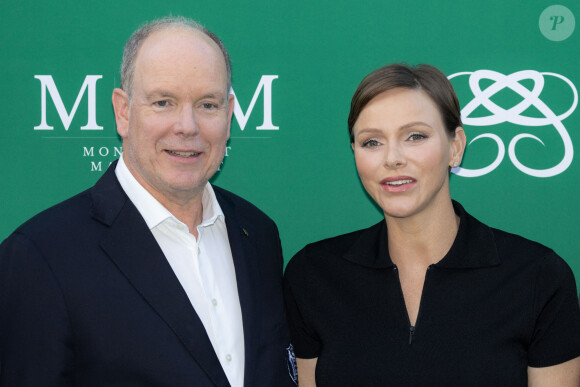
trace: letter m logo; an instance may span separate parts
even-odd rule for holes
[[[261,91],[263,90],[264,109],[263,110],[263,124],[255,128],[258,130],[278,130],[279,126],[274,126],[272,122],[272,84],[273,80],[277,79],[278,75],[263,75],[255,91],[248,108],[245,113],[244,113],[232,88],[231,92],[234,96],[234,115],[239,124],[241,130],[243,131],[246,125]]]
[[[67,111],[62,100],[57,88],[51,75],[35,75],[35,78],[40,80],[41,84],[41,123],[33,128],[36,130],[52,130],[55,128],[47,124],[46,116],[47,90],[53,102],[62,123],[67,132],[83,96],[86,90],[88,97],[88,115],[87,124],[79,129],[84,130],[103,130],[103,127],[98,125],[96,121],[96,84],[97,80],[102,78],[102,75],[87,75],[83,83],[72,108],[69,114]]]

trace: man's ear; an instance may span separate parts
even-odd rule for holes
[[[234,108],[234,95],[229,93],[228,98],[228,135],[227,133],[229,139],[230,136],[231,126],[231,124]]]
[[[129,113],[129,109],[130,105],[129,98],[127,94],[124,90],[118,88],[114,88],[112,96],[112,101],[114,110],[117,129],[118,134],[124,139],[128,136]]]

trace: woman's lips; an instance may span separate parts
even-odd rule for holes
[[[380,183],[382,188],[384,191],[393,193],[404,192],[412,188],[416,184],[416,180],[408,176],[399,176],[395,177],[391,177],[383,179]]]

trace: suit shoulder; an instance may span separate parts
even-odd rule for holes
[[[49,237],[57,233],[66,232],[66,230],[74,230],[78,225],[80,220],[88,217],[91,202],[90,198],[89,189],[54,205],[42,211],[26,221],[15,230],[12,234],[20,234],[29,238],[43,237]]]
[[[271,218],[256,206],[247,200],[227,190],[217,186],[211,185],[214,191],[217,199],[224,212],[230,211],[234,211],[242,216],[247,217],[258,218],[272,222],[273,222]]]

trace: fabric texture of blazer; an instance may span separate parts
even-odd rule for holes
[[[0,247],[0,386],[230,386],[202,324],[182,287],[141,215],[122,189],[114,173],[115,162],[92,188],[37,215],[16,230]],[[293,385],[288,369],[289,337],[282,296],[282,254],[278,231],[273,221],[250,203],[229,192],[214,186],[217,199],[224,213],[233,258],[242,313],[245,344],[245,386],[278,386]]]

